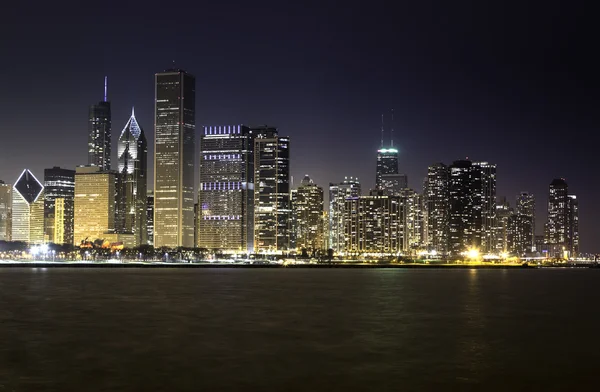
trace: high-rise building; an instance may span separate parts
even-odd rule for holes
[[[153,245],[154,233],[154,196],[153,191],[147,191],[147,205],[146,209],[147,223],[147,245]]]
[[[12,235],[12,185],[8,184],[0,180],[0,241],[11,241]]]
[[[546,243],[552,246],[551,257],[562,257],[564,252],[562,248],[567,246],[569,234],[569,208],[568,185],[564,179],[554,179],[549,186],[548,213],[548,219],[545,228],[545,235]]]
[[[114,233],[115,207],[115,179],[116,173],[112,171],[102,171],[99,167],[91,166],[81,166],[76,168],[75,179],[74,224],[74,245],[79,245],[84,241],[88,241],[92,242],[98,239],[104,239],[108,233]]]
[[[520,256],[526,255],[526,254],[532,251],[532,244],[535,240],[531,238],[533,232],[532,225],[533,222],[530,216],[524,214],[516,213],[507,218],[507,234],[506,239],[507,241],[506,252]]]
[[[398,150],[394,148],[383,148],[383,146],[377,152],[376,180],[376,189],[382,190],[384,186],[384,175],[398,175]]]
[[[12,190],[12,241],[22,241],[31,244],[39,244],[44,242],[44,187],[27,168],[21,174],[15,183]]]
[[[111,170],[111,107],[110,103],[107,99],[106,78],[105,79],[104,100],[90,106],[89,110],[88,133],[88,164],[100,167],[103,170]]]
[[[515,238],[515,230],[518,229],[514,226],[516,222],[521,222],[521,220],[511,220],[515,215],[513,210],[510,206],[510,204],[504,196],[496,205],[496,222],[494,231],[495,239],[495,253],[500,254],[507,252],[513,252]],[[521,238],[520,233],[518,238]]]
[[[344,221],[346,239],[343,252],[350,255],[365,253],[395,255],[403,249],[403,218],[400,196],[376,195],[377,191],[368,196],[350,197],[345,199],[345,216]]]
[[[256,135],[254,141],[254,205],[255,209],[254,220],[254,252],[283,252],[289,250],[290,230],[289,224],[291,216],[289,201],[290,195],[290,141],[288,137],[279,136],[276,129],[267,126],[259,128],[254,128]]]
[[[531,223],[531,233],[527,235],[530,236],[532,241],[530,248],[534,249],[535,243],[535,228],[536,224],[535,215],[535,200],[534,195],[527,192],[522,192],[517,196],[516,209],[516,215],[524,215],[530,217]]]
[[[323,189],[315,184],[307,174],[303,179],[300,186],[292,192],[291,202],[292,206],[293,238],[293,246],[299,252],[306,250],[309,255],[322,250],[324,246],[323,215],[324,204],[323,197]]]
[[[419,194],[411,189],[405,189],[400,192],[401,214],[403,219],[402,224],[403,228],[402,233],[403,240],[402,245],[402,251],[406,254],[415,254],[424,247],[424,239],[425,235],[424,220],[423,195]]]
[[[455,257],[472,248],[479,248],[481,244],[482,214],[480,202],[481,200],[481,184],[477,168],[468,160],[460,160],[454,162],[449,169],[449,250]]]
[[[135,246],[147,243],[147,141],[143,130],[137,121],[133,109],[131,116],[120,135],[118,143],[118,172],[116,205],[117,213],[115,220],[115,230],[119,233],[129,233],[133,234]]]
[[[479,193],[479,200],[478,204],[481,211],[481,251],[489,253],[496,251],[494,229],[496,226],[496,208],[497,204],[496,197],[496,165],[485,162],[474,162],[473,165],[476,170],[475,173],[479,183],[473,190]]]
[[[74,205],[75,171],[58,167],[44,169],[45,207],[44,205],[45,236],[47,241],[54,243],[73,243]],[[56,236],[57,224],[57,219],[64,225],[58,228],[60,236]],[[57,199],[61,199],[58,213],[56,207]]]
[[[254,247],[254,144],[255,130],[242,125],[216,126],[205,127],[200,142],[200,179],[198,195],[197,237],[197,246],[210,249],[217,249],[228,252],[252,252]]]
[[[154,190],[155,205],[154,216],[154,247],[194,247],[194,165],[195,144],[194,140],[195,128],[195,77],[182,70],[171,69],[155,75],[155,132],[154,171],[155,175]]]
[[[381,180],[380,186],[378,189],[382,190],[384,194],[399,196],[403,190],[408,189],[408,182],[406,174],[383,174],[380,176]]]
[[[346,241],[345,232],[345,221],[344,223],[346,198],[358,198],[361,194],[361,188],[360,183],[357,178],[355,179],[351,177],[349,179],[346,177],[343,182],[335,184],[330,182],[329,191],[329,247],[336,253],[344,250]]]
[[[449,170],[447,166],[442,163],[437,163],[429,166],[424,188],[424,203],[426,227],[425,236],[425,245],[429,251],[434,251],[440,255],[445,255],[448,251],[449,229],[448,230],[449,214]]]
[[[568,205],[569,211],[568,224],[569,228],[568,237],[567,248],[569,251],[571,257],[577,257],[579,253],[579,211],[578,201],[576,195],[568,195]]]

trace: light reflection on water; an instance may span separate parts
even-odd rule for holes
[[[598,339],[591,339],[600,327],[600,315],[588,307],[600,300],[596,284],[600,275],[594,270],[374,270],[230,269],[174,270],[38,269],[0,269],[0,390],[139,390],[150,391],[181,390],[266,390],[281,391],[418,390],[478,389],[499,390],[563,390],[595,380],[595,369],[600,359]]]

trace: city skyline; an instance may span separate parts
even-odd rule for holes
[[[408,175],[409,187],[420,191],[428,166],[439,161],[448,165],[459,159],[494,162],[498,169],[497,196],[505,196],[514,205],[514,196],[525,190],[536,197],[536,233],[541,233],[546,216],[548,183],[563,176],[582,204],[581,231],[582,251],[598,251],[592,248],[598,233],[594,223],[600,219],[600,208],[591,205],[600,191],[599,185],[585,181],[595,173],[587,163],[597,116],[589,98],[596,81],[583,51],[585,29],[575,32],[566,25],[548,21],[572,20],[577,14],[550,5],[535,19],[513,17],[513,32],[500,30],[511,10],[503,9],[486,30],[480,21],[461,20],[458,12],[441,7],[433,16],[446,14],[459,25],[461,21],[483,34],[472,34],[460,45],[461,29],[450,25],[447,50],[436,38],[442,32],[431,23],[420,26],[404,23],[400,12],[388,17],[385,9],[368,8],[361,14],[365,22],[352,31],[334,32],[358,6],[350,3],[349,9],[330,19],[328,12],[315,12],[318,29],[315,34],[302,27],[300,36],[281,24],[282,10],[274,6],[264,17],[280,27],[279,39],[273,32],[250,32],[244,38],[224,10],[215,4],[207,11],[213,18],[199,28],[186,27],[180,43],[170,47],[174,33],[168,33],[169,20],[155,32],[143,26],[120,43],[115,39],[126,25],[124,20],[115,20],[113,33],[109,31],[101,62],[80,64],[83,49],[74,41],[68,41],[42,65],[42,71],[32,73],[29,63],[6,74],[17,75],[28,72],[27,86],[36,86],[35,94],[19,95],[23,86],[8,79],[0,98],[4,112],[0,119],[0,129],[4,138],[0,146],[0,179],[11,184],[25,166],[40,177],[43,169],[54,166],[70,168],[86,163],[87,106],[102,100],[104,76],[108,75],[108,99],[111,103],[113,125],[127,122],[131,106],[136,106],[140,123],[146,124],[148,141],[153,140],[152,75],[174,62],[198,78],[196,137],[203,125],[228,124],[272,124],[293,141],[292,172],[295,188],[306,173],[318,184],[338,183],[348,176],[358,177],[365,191],[374,186],[373,168],[380,137],[380,115],[395,109],[394,146],[399,149],[399,171]],[[38,28],[24,33],[18,41],[2,43],[6,55],[28,63],[32,52],[44,56],[43,41],[67,33],[71,24],[66,21],[41,38]],[[273,50],[277,66],[260,61],[236,62],[232,59]],[[408,32],[431,31],[431,35],[411,45],[398,26],[407,26]],[[199,41],[197,50],[181,50],[206,31],[217,36],[213,43]],[[164,33],[149,55],[137,47]],[[303,17],[317,10],[308,7],[291,20],[291,26],[299,27]],[[527,45],[541,37],[552,44],[551,49]],[[235,27],[226,32],[214,28],[226,19]],[[45,25],[35,14],[24,26]],[[136,52],[131,62],[118,55],[126,50]],[[307,49],[306,60],[292,54],[299,47]],[[493,44],[501,33],[508,36],[502,47]],[[151,19],[158,17],[149,7],[139,11]],[[10,21],[6,24],[13,34],[22,28]],[[36,107],[39,118],[32,118],[30,107]],[[347,61],[359,54],[356,65]],[[239,44],[230,43],[233,37],[242,39]],[[379,41],[378,51],[368,46]],[[536,23],[536,30],[530,33],[530,23]],[[491,42],[492,51],[485,48],[484,42]],[[411,12],[426,12],[418,7]]]

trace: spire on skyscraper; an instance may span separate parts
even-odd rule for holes
[[[390,138],[390,147],[393,147],[393,141],[394,123],[394,109],[391,109],[392,117],[391,123]]]
[[[104,102],[107,102],[107,76],[105,76],[104,81]]]
[[[384,116],[382,113],[381,118],[381,147],[383,150],[384,146]]]

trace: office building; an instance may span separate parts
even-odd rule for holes
[[[12,223],[12,185],[8,184],[0,180],[0,241],[11,241]]]
[[[117,189],[115,227],[115,232],[123,234],[132,234],[134,246],[147,244],[147,141],[143,130],[137,121],[133,109],[132,114],[121,133],[118,142],[118,166]]]
[[[148,191],[147,194],[146,212],[147,222],[147,245],[153,245],[154,231],[154,196],[153,191]]]
[[[533,230],[532,225],[533,222],[530,216],[518,212],[507,218],[507,244],[506,251],[511,254],[518,256],[524,256],[531,252],[534,241],[532,237]]]
[[[348,256],[364,254],[389,255],[397,255],[403,248],[403,217],[400,197],[396,196],[381,195],[374,191],[369,196],[351,197],[345,199],[345,216],[344,220],[346,241],[343,252]]]
[[[361,196],[361,187],[358,178],[347,177],[340,183],[330,183],[329,188],[329,246],[335,253],[342,252],[345,248],[346,237],[345,236],[345,221],[344,223],[346,198],[356,198]]]
[[[401,191],[400,196],[402,222],[402,250],[404,254],[417,254],[418,251],[426,248],[424,242],[425,234],[423,200],[423,196],[411,189],[405,189]]]
[[[293,239],[292,248],[296,248],[297,254],[304,250],[310,255],[316,255],[316,253],[324,249],[323,210],[324,210],[323,191],[322,187],[317,186],[307,174],[303,179],[300,186],[292,192],[291,202],[292,206],[292,235]]]
[[[494,231],[495,239],[495,251],[491,253],[501,254],[514,252],[513,251],[515,241],[515,230],[521,230],[515,227],[515,222],[521,222],[521,220],[510,220],[516,215],[508,202],[504,196],[496,205],[496,222]],[[519,238],[521,238],[521,234],[519,234]]]
[[[74,206],[75,170],[65,169],[58,167],[44,169],[44,177],[45,199],[44,203],[45,237],[46,241],[59,244],[66,243],[73,244]],[[60,205],[56,208],[57,200]],[[57,221],[62,223],[59,225]]]
[[[44,187],[27,168],[21,174],[13,186],[12,193],[12,241],[24,241],[29,244],[40,244],[44,242]]]
[[[74,220],[74,245],[79,246],[83,241],[90,242],[100,239],[104,239],[108,233],[114,233],[115,207],[115,181],[116,173],[112,171],[102,171],[99,167],[93,166],[81,166],[76,168],[75,179]]]
[[[235,125],[233,126],[210,126],[204,128],[200,141],[200,179],[198,195],[197,234],[197,247],[219,250],[231,253],[236,252],[252,252],[254,248],[254,145],[255,131],[247,126]]]
[[[531,221],[531,233],[526,236],[530,236],[532,240],[530,247],[532,250],[535,246],[535,228],[536,224],[535,213],[535,199],[534,195],[527,192],[522,192],[517,196],[516,207],[516,214],[521,215],[528,216]]]
[[[398,175],[398,150],[394,148],[383,148],[383,145],[377,152],[376,180],[376,189],[382,190],[384,185],[384,175]]]
[[[290,141],[288,137],[279,136],[276,129],[267,126],[255,129],[256,135],[254,141],[254,204],[255,208],[254,221],[254,252],[259,253],[275,253],[286,252],[290,246],[290,222],[291,214],[289,202],[290,196]]]
[[[445,255],[448,251],[449,229],[448,230],[449,216],[449,169],[444,163],[437,163],[429,166],[424,188],[424,198],[425,236],[424,240],[426,249],[439,255]]]
[[[548,213],[547,222],[545,226],[545,238],[546,242],[549,246],[550,253],[549,257],[563,257],[564,253],[567,249],[570,232],[569,221],[570,223],[570,203],[568,195],[568,185],[564,179],[554,179],[549,186]]]
[[[154,212],[154,247],[194,247],[194,180],[195,144],[194,140],[195,128],[195,77],[182,70],[171,69],[155,75],[155,118],[154,171],[155,175],[154,188],[155,207]]]
[[[100,167],[101,170],[111,170],[111,103],[107,100],[106,79],[105,79],[104,100],[90,106],[89,110],[88,131],[88,164]]]
[[[384,194],[397,196],[400,195],[403,190],[408,189],[408,184],[407,175],[403,174],[383,174],[380,176],[381,180],[380,186],[378,189],[382,190]]]
[[[480,182],[472,189],[478,193],[479,200],[476,204],[481,212],[481,242],[480,247],[482,252],[487,253],[492,253],[496,251],[494,229],[496,226],[496,209],[497,205],[496,192],[496,165],[485,162],[474,162],[473,167],[475,168],[476,182]]]
[[[449,169],[449,250],[455,258],[470,249],[481,247],[481,240],[482,218],[480,202],[481,198],[481,183],[478,177],[477,168],[468,160],[460,160],[454,162]]]
[[[569,229],[568,233],[567,248],[569,251],[571,257],[577,257],[579,254],[579,211],[578,201],[576,195],[568,195],[568,206],[569,212],[568,219],[568,225]]]

